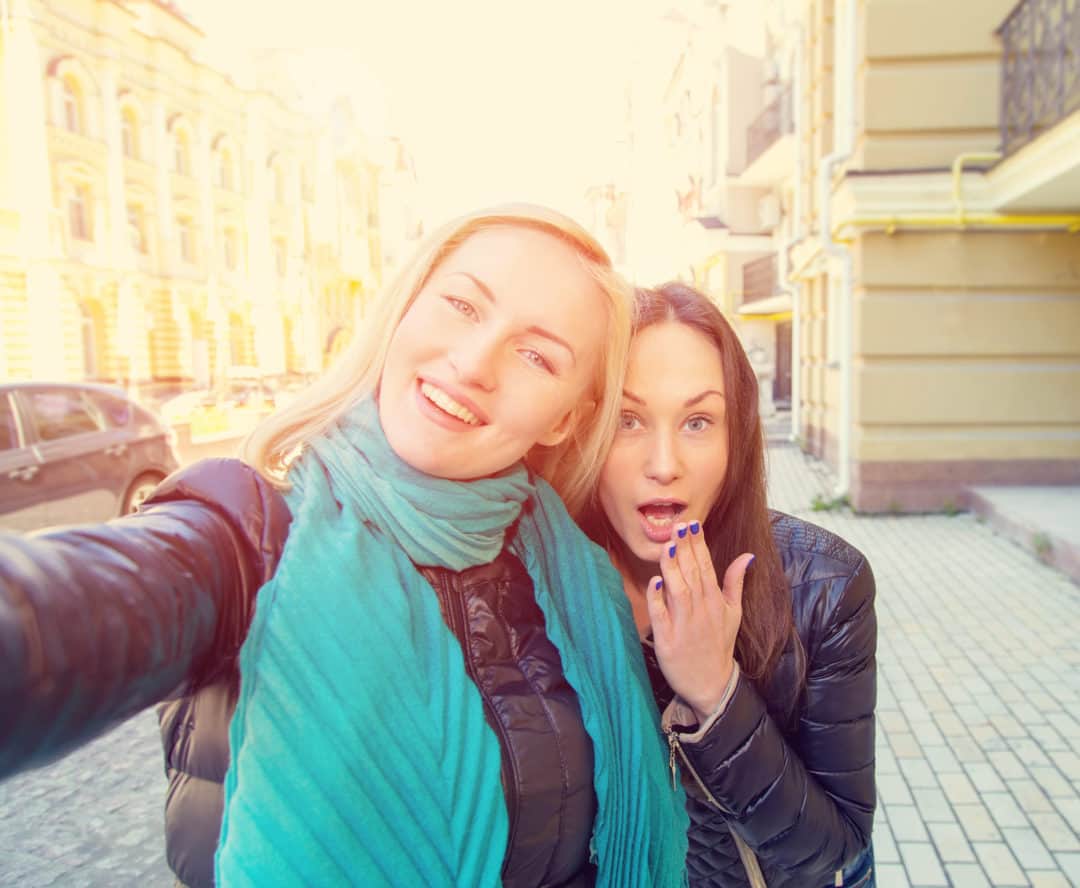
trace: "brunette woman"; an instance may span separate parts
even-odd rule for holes
[[[688,866],[692,886],[873,886],[871,835],[874,810],[875,588],[871,568],[862,554],[831,532],[766,508],[764,446],[755,376],[737,337],[718,309],[701,292],[674,282],[639,294],[620,422],[583,523],[619,567],[644,647],[670,748],[671,765],[681,767],[691,820]]]

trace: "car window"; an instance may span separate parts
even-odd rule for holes
[[[41,441],[55,440],[84,433],[103,430],[104,423],[101,411],[92,405],[81,391],[71,390],[25,391],[31,413]]]
[[[93,401],[105,414],[112,426],[122,427],[128,425],[131,421],[133,404],[126,399],[99,392],[93,392],[89,394]]]
[[[7,393],[0,393],[0,451],[15,449],[20,447],[17,423],[12,403]]]

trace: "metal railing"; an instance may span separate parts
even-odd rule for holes
[[[1021,0],[997,30],[1003,42],[1000,123],[1003,154],[1009,154],[1031,141],[1080,107],[1080,0]]]
[[[748,262],[742,268],[743,287],[742,296],[742,304],[754,302],[773,296],[776,290],[777,282],[777,258],[775,254],[768,255]]]
[[[746,166],[748,167],[782,136],[793,132],[794,128],[792,97],[792,89],[788,86],[763,110],[747,129]]]

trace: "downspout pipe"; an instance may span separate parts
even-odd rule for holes
[[[803,114],[802,102],[804,50],[803,46],[804,28],[800,25],[796,28],[794,63],[792,82],[792,127],[795,139],[795,184],[792,211],[794,223],[789,237],[785,239],[779,252],[779,279],[782,283],[781,290],[789,295],[792,306],[791,359],[791,399],[789,439],[795,443],[799,440],[801,427],[801,324],[800,285],[791,279],[790,250],[806,236],[803,226],[802,188],[804,159],[802,134]]]
[[[857,67],[858,61],[857,38],[857,0],[845,0],[846,47],[848,62],[843,72],[848,78],[848,97],[845,109],[847,119],[844,123],[844,144],[821,160],[818,178],[820,231],[823,255],[837,261],[841,266],[840,339],[838,346],[840,369],[840,408],[836,487],[834,493],[837,498],[849,495],[852,481],[853,419],[853,259],[849,250],[832,236],[832,182],[835,169],[850,158],[854,152],[856,132]]]

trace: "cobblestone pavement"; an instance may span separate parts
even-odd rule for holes
[[[879,626],[878,775],[880,802],[874,837],[880,888],[1015,886],[1080,886],[1080,588],[969,516],[858,517],[846,510],[815,512],[809,508],[816,495],[828,500],[829,479],[819,465],[790,445],[770,448],[770,503],[842,534],[869,556],[877,577]],[[154,714],[146,712],[61,762],[0,784],[0,886],[24,888],[169,888],[162,838],[165,785]]]
[[[1019,886],[1050,888],[1080,884],[1080,588],[968,514],[950,516],[859,517],[846,510],[812,512],[815,494],[828,501],[828,480],[819,465],[791,446],[770,448],[770,504],[842,534],[868,556],[876,574],[879,628],[878,775],[879,805],[874,838],[880,888]]]
[[[164,805],[166,786],[156,718],[152,711],[139,714],[110,733],[56,763],[0,783],[0,887],[13,888],[169,888],[173,882],[164,858]]]

